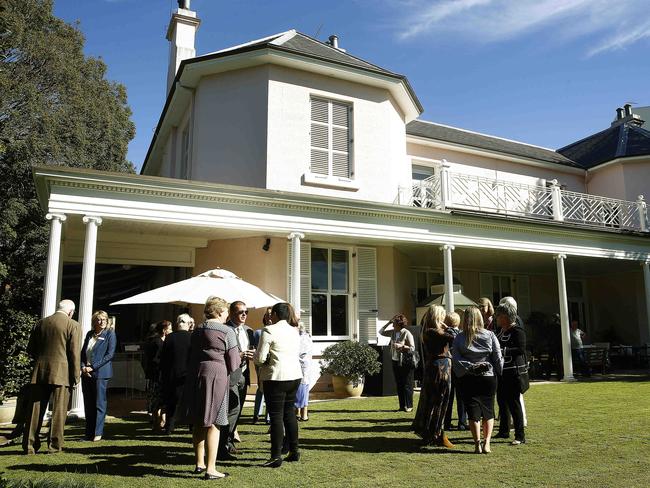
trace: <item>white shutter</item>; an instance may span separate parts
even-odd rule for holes
[[[351,106],[321,99],[311,98],[310,161],[310,172],[314,173],[348,178],[351,174],[350,165],[351,142],[350,131]]]
[[[375,340],[377,336],[377,319],[378,315],[377,294],[377,278],[376,249],[361,247],[357,249],[357,275],[358,279],[357,288],[359,323],[359,341],[363,343],[367,343],[371,340]]]
[[[350,108],[348,105],[332,102],[332,175],[346,178],[350,177],[350,122]]]
[[[515,284],[514,297],[517,302],[517,308],[518,314],[522,319],[525,322],[530,315],[531,309],[529,276],[525,275],[515,275]]]
[[[311,147],[310,172],[314,173],[327,175],[329,172],[329,150],[330,146],[329,139],[329,102],[319,99],[311,99],[311,131],[310,133]]]
[[[480,273],[480,298],[484,297],[489,298],[491,302],[493,299],[493,285],[492,274],[488,273]]]
[[[308,332],[311,334],[311,245],[307,242],[301,241],[300,246],[300,312],[299,310],[300,318]],[[287,296],[291,298],[292,282],[292,247],[289,242],[288,249],[288,265]]]

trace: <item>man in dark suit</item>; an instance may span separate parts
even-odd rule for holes
[[[229,317],[226,325],[230,326],[234,331],[237,338],[241,360],[240,368],[232,372],[230,376],[229,407],[228,417],[229,421],[227,428],[222,428],[218,458],[222,460],[230,460],[237,451],[234,447],[234,442],[239,440],[236,430],[246,397],[247,388],[250,384],[250,366],[249,362],[253,356],[254,334],[252,329],[245,324],[248,313],[245,303],[241,301],[235,301],[230,304]]]
[[[188,356],[190,348],[190,342],[191,334],[189,330],[192,319],[188,314],[182,314],[177,317],[176,324],[176,330],[166,337],[162,350],[160,364],[163,400],[166,408],[166,419],[165,434],[172,434],[174,430],[176,421],[175,414],[177,406],[180,402],[186,380]]]
[[[31,379],[31,388],[30,399],[27,406],[26,425],[27,432],[23,437],[23,453],[34,454],[40,447],[39,435],[45,411],[52,396],[52,414],[48,438],[48,452],[58,452],[62,450],[64,442],[64,429],[71,390],[80,380],[80,325],[72,319],[76,305],[70,300],[62,300],[54,314],[39,321],[32,333],[26,350],[36,360]]]

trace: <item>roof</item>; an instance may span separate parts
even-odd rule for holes
[[[612,127],[557,150],[558,152],[577,162],[585,169],[590,169],[601,164],[615,159],[638,156],[650,155],[650,132],[634,124],[625,122]]]
[[[406,131],[408,135],[446,142],[505,154],[577,168],[582,167],[567,157],[551,149],[541,147],[488,135],[457,128],[420,120],[415,120],[407,124]]]

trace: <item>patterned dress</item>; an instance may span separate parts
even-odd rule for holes
[[[416,413],[412,427],[415,433],[423,439],[425,443],[434,442],[442,436],[445,415],[449,399],[451,379],[451,360],[449,352],[449,344],[454,340],[451,334],[433,329],[428,329],[423,332],[422,342],[424,353],[424,366],[422,388]]]
[[[228,424],[228,396],[229,374],[239,367],[241,360],[236,336],[233,329],[212,319],[207,321],[193,331],[191,338],[187,378],[183,395],[183,416],[185,421],[191,425],[207,427],[214,425],[219,426]]]

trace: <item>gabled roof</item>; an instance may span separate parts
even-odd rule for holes
[[[577,168],[581,167],[567,157],[551,149],[541,147],[488,135],[457,128],[420,120],[414,120],[407,124],[406,131],[408,135],[470,147],[520,157]]]
[[[614,159],[646,155],[650,157],[650,132],[632,123],[624,123],[614,126],[557,150],[563,155],[577,162],[585,169],[589,169]]]

